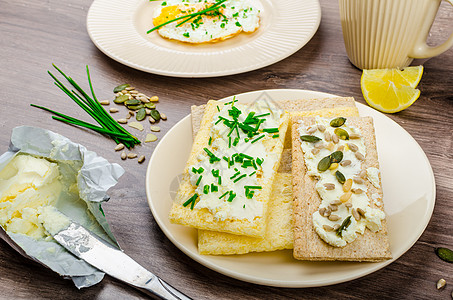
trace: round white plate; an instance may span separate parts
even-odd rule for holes
[[[196,45],[192,45],[162,38],[156,32],[145,34],[152,26],[152,14],[157,5],[161,5],[161,1],[137,0],[94,0],[88,12],[87,19],[87,29],[93,43],[105,54],[115,60],[128,66],[147,72],[163,75],[179,77],[210,77],[236,74],[261,68],[279,61],[289,56],[304,46],[312,37],[319,26],[321,18],[321,10],[318,0],[252,0],[261,12],[261,20],[259,29],[253,33],[242,33],[235,37],[222,42]]]
[[[156,221],[166,236],[184,253],[205,266],[228,276],[249,282],[266,285],[284,287],[309,287],[327,285],[348,281],[368,274],[380,269],[394,261],[407,251],[418,239],[425,229],[433,212],[435,200],[435,184],[432,169],[424,152],[410,134],[388,117],[360,103],[356,103],[361,116],[372,116],[374,120],[384,195],[383,199],[387,218],[389,239],[393,260],[377,263],[329,262],[307,262],[295,260],[290,250],[229,256],[213,256],[199,255],[197,251],[197,230],[180,225],[170,224],[168,217],[174,195],[179,185],[178,179],[184,168],[192,146],[192,129],[190,116],[186,117],[176,124],[164,137],[156,148],[149,163],[146,176],[146,189],[149,205]],[[261,97],[269,97],[273,100],[290,99],[288,100],[331,97],[336,95],[303,90],[265,90],[236,95],[239,102],[249,102]],[[224,100],[231,101],[232,96]]]

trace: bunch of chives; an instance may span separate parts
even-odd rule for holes
[[[87,128],[109,136],[117,143],[122,143],[129,148],[134,147],[135,143],[139,145],[140,141],[126,130],[111,117],[100,104],[95,95],[91,80],[88,66],[86,67],[88,80],[92,97],[91,97],[70,77],[69,77],[53,64],[54,68],[70,83],[75,90],[70,90],[48,70],[48,74],[55,80],[54,84],[59,88],[92,117],[100,126],[97,126],[69,116],[63,114],[44,107],[33,104],[30,105],[55,114],[52,118],[59,121]]]

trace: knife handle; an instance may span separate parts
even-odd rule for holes
[[[191,298],[185,295],[171,286],[160,278],[155,275],[150,281],[143,286],[140,287],[148,294],[159,297],[159,298],[167,300],[192,300]]]

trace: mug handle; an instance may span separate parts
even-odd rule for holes
[[[425,29],[425,35],[422,34],[416,43],[414,48],[409,55],[411,58],[415,58],[420,59],[433,57],[439,55],[447,50],[453,46],[453,32],[450,36],[444,43],[438,46],[433,47],[427,46],[426,42],[432,23],[430,23],[429,20],[434,20],[436,14],[439,7],[430,7],[427,11],[427,17],[425,18],[428,22],[425,21],[424,27]],[[450,3],[453,7],[453,0],[444,0]],[[430,15],[433,18],[429,18]]]

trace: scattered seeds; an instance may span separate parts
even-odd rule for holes
[[[326,231],[334,231],[334,228],[328,225],[323,225],[323,229]]]
[[[119,110],[117,108],[113,108],[113,107],[109,109],[110,113],[117,113]]]
[[[319,214],[322,216],[324,216],[326,211],[326,208],[324,207],[319,209]]]
[[[447,262],[452,263],[453,263],[453,251],[447,248],[440,247],[435,249],[435,253],[436,253],[438,257]]]
[[[125,117],[128,121],[131,117],[131,114],[127,114],[127,116]]]
[[[326,189],[327,190],[334,190],[335,188],[335,184],[331,183],[325,183],[324,186]]]
[[[359,152],[355,152],[355,154],[356,158],[363,161],[365,159],[364,155]]]
[[[145,157],[146,156],[142,155],[138,158],[138,163],[143,163],[145,161]]]
[[[365,217],[365,211],[363,209],[359,208],[357,208],[357,212],[363,217]]]
[[[142,124],[138,122],[130,122],[132,123],[127,124],[131,127],[139,130],[142,131],[144,130],[144,128]]]
[[[355,188],[351,189],[352,193],[357,194],[359,194],[363,193],[363,190],[359,188]]]
[[[348,202],[349,203],[345,203],[345,207],[347,208],[351,208],[352,207],[352,203]]]
[[[349,135],[347,131],[341,128],[336,128],[334,131],[335,135],[339,138],[343,140],[349,140]]]
[[[315,132],[317,131],[317,126],[315,126],[307,128],[307,132],[310,136],[311,135]]]
[[[148,117],[150,123],[154,123],[157,121],[151,116]]]
[[[115,151],[119,151],[124,149],[125,147],[125,145],[121,143],[119,143],[114,149]]]
[[[121,154],[121,158],[122,160],[126,160],[127,156],[126,152],[123,151]]]
[[[161,130],[159,126],[150,126],[150,130],[153,132],[160,132],[160,130]]]
[[[350,139],[356,139],[360,138],[360,135],[356,133],[350,133],[349,136]]]
[[[136,115],[136,119],[137,121],[141,121],[145,119],[146,117],[146,113],[145,108],[142,108],[138,110]]]
[[[355,183],[359,184],[363,184],[364,182],[364,180],[360,177],[355,176],[353,179]]]
[[[349,143],[347,144],[350,150],[354,152],[358,151],[358,146],[352,143]]]
[[[154,120],[159,121],[161,117],[160,113],[158,113],[160,112],[156,110],[152,110],[150,113],[150,115]]]
[[[144,104],[146,108],[153,109],[155,109],[156,105],[154,103],[150,102]]]
[[[135,153],[129,153],[128,155],[127,153],[127,158],[132,159],[136,158],[137,156],[137,154]]]
[[[342,117],[338,117],[336,118],[332,120],[331,119],[330,126],[333,127],[339,127],[343,125],[346,121],[346,118]]]
[[[336,201],[333,201],[329,204],[334,205],[338,206],[342,204],[342,202],[338,200],[334,200]]]
[[[330,221],[337,221],[341,219],[341,217],[337,215],[331,214],[330,214],[328,218]]]
[[[122,95],[118,96],[112,101],[117,104],[121,104],[129,100],[129,97],[126,95]]]
[[[443,289],[441,288],[445,287],[446,283],[446,280],[442,278],[440,279],[439,279],[436,285],[437,289],[438,290]]]
[[[338,206],[334,205],[330,205],[327,207],[329,207],[331,211],[337,211],[338,210]]]
[[[340,201],[342,201],[344,203],[348,201],[351,197],[352,196],[352,192],[350,191],[345,193],[341,196],[340,197]]]
[[[108,100],[103,100],[99,102],[101,105],[110,105],[110,101]]]
[[[300,136],[300,137],[302,141],[314,143],[320,141],[321,139],[321,138],[311,135],[304,135]]]
[[[157,96],[152,96],[149,100],[152,102],[158,102],[159,101],[159,97]]]
[[[336,135],[332,135],[332,141],[333,143],[338,144],[339,142],[339,137],[335,134]]]
[[[346,180],[345,176],[344,175],[344,174],[337,170],[335,173],[335,175],[339,183],[344,184]]]
[[[358,213],[356,209],[353,209],[352,212],[352,214],[356,221],[359,221],[361,218],[360,214]]]
[[[127,124],[128,120],[127,122],[127,119],[118,119],[117,122],[121,124]]]
[[[147,134],[145,140],[145,142],[153,142],[157,140],[157,136],[153,134]]]
[[[322,132],[323,132],[327,129],[326,128],[324,125],[320,124],[317,126],[319,131]]]
[[[350,160],[345,160],[341,162],[340,165],[344,167],[348,166],[352,163],[351,162]]]
[[[343,185],[343,190],[344,192],[348,192],[350,191],[352,186],[353,180],[349,178],[350,179],[347,179]]]
[[[327,156],[320,160],[317,167],[320,172],[326,171],[330,166],[331,164],[331,160],[330,156]]]

